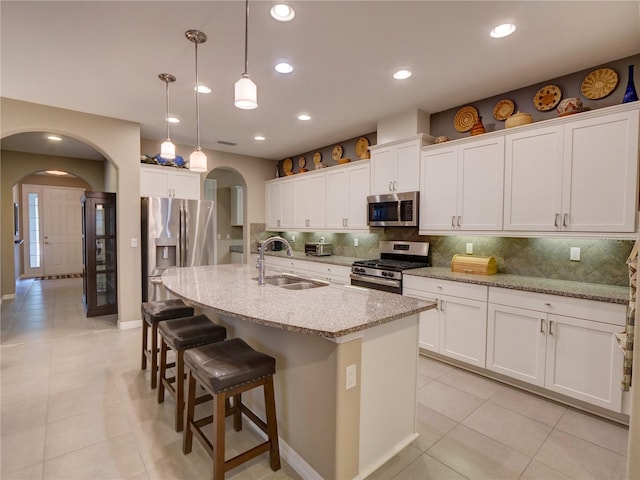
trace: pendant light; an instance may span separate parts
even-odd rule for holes
[[[250,78],[248,71],[248,23],[249,9],[248,0],[245,0],[245,68],[240,80],[235,83],[235,107],[242,109],[253,109],[257,108],[257,86]]]
[[[197,137],[196,148],[190,155],[189,170],[196,172],[207,172],[207,157],[202,151],[200,145],[199,112],[198,72],[198,44],[206,42],[207,37],[203,32],[196,30],[188,30],[185,35],[195,46],[195,63],[196,83],[195,87],[196,105],[196,115]]]
[[[167,124],[167,136],[165,141],[161,145],[161,149],[160,156],[166,159],[171,160],[175,159],[175,145],[171,142],[169,132],[169,83],[175,82],[176,79],[172,74],[163,73],[159,74],[159,78],[166,83],[166,116],[165,120]]]

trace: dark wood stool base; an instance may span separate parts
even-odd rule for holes
[[[194,435],[213,460],[213,480],[224,480],[226,472],[264,453],[269,452],[270,466],[274,472],[281,468],[279,451],[273,373],[249,380],[240,382],[236,385],[227,385],[222,389],[216,389],[204,371],[195,371],[199,368],[192,363],[193,359],[192,353],[195,349],[187,352],[184,365],[189,369],[187,401],[185,411],[185,427],[183,437],[183,451],[186,455],[191,452]],[[225,417],[234,416],[234,429],[238,431],[242,430],[242,413],[267,435],[267,440],[225,461]],[[242,393],[261,386],[263,387],[266,422],[260,418],[242,402]],[[198,419],[195,419],[196,391],[197,383],[213,398],[213,415]],[[213,441],[208,440],[203,431],[203,426],[213,423]],[[234,339],[209,346],[221,347],[237,341],[241,339]],[[223,355],[218,355],[214,361],[224,361]],[[229,368],[225,371],[228,373],[233,369]],[[231,406],[230,399],[234,399]]]

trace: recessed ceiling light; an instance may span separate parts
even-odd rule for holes
[[[167,122],[176,124],[180,122],[180,120],[178,118],[174,117],[168,117],[166,120]]]
[[[197,90],[198,93],[201,93],[206,94],[211,93],[211,88],[208,87],[204,85],[199,85],[196,87],[194,87],[194,90]]]
[[[284,22],[293,20],[295,13],[293,9],[287,5],[283,4],[277,4],[272,7],[270,11],[271,16],[276,20]]]
[[[506,23],[496,26],[490,33],[491,38],[503,38],[508,36],[515,32],[516,28],[515,24]]]
[[[46,173],[52,175],[60,176],[64,176],[67,175],[67,172],[56,170],[46,170]]]
[[[47,138],[48,139],[52,141],[62,141],[62,138],[58,136],[54,135],[48,135]]]
[[[262,141],[266,140],[266,137],[262,135],[255,135],[254,138],[254,140],[258,141]]]
[[[285,62],[281,62],[283,63],[278,63],[274,68],[277,72],[285,74],[290,73],[293,71],[293,67],[289,64]]]
[[[298,117],[299,120],[306,121],[310,120],[311,118],[312,117],[307,114],[300,114]]]
[[[404,69],[396,71],[393,75],[393,78],[400,80],[408,79],[412,75],[411,71]]]

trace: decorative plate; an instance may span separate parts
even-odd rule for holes
[[[342,158],[343,151],[343,147],[339,145],[335,145],[332,151],[332,157],[334,160],[334,161],[338,162],[340,158]]]
[[[581,92],[586,98],[593,99],[600,99],[605,97],[611,93],[614,90],[618,83],[618,76],[616,72],[609,68],[603,68],[594,71],[588,74],[583,81],[581,85]]]
[[[560,101],[562,97],[561,91],[559,87],[554,85],[548,85],[543,87],[538,91],[534,97],[533,102],[536,109],[540,111],[547,111],[555,108]]]
[[[465,106],[460,109],[455,115],[454,120],[454,127],[457,131],[461,132],[465,132],[469,131],[472,127],[478,120],[478,112],[476,108],[472,106]]]
[[[315,152],[313,156],[313,161],[316,166],[318,166],[321,162],[322,164],[322,154],[319,152]]]
[[[292,174],[293,162],[291,158],[288,158],[283,161],[283,170],[286,175],[290,175]]]
[[[370,158],[368,148],[370,144],[368,139],[365,137],[360,137],[357,141],[355,146],[355,150],[356,154],[361,159],[366,159]]]
[[[497,103],[493,110],[493,115],[496,120],[502,121],[509,117],[513,112],[515,108],[514,102],[508,99],[503,99]]]

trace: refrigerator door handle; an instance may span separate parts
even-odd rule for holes
[[[180,267],[186,266],[185,265],[186,252],[185,254],[186,247],[186,235],[185,220],[184,216],[185,216],[183,208],[180,208],[179,215],[179,231],[180,253]]]

